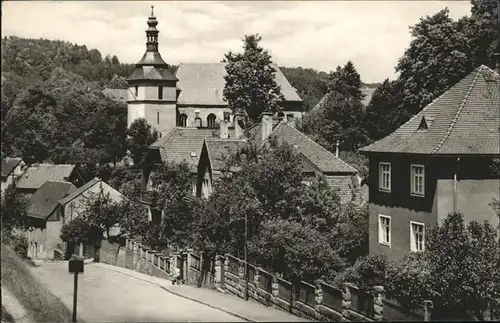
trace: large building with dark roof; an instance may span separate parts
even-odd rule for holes
[[[223,91],[225,84],[224,76],[226,75],[225,63],[181,63],[174,74],[160,55],[158,40],[159,31],[156,27],[159,22],[152,11],[147,22],[148,26],[146,33],[146,51],[141,60],[135,64],[135,68],[127,80],[129,89],[104,89],[103,94],[114,100],[127,103],[127,123],[129,127],[137,118],[145,118],[151,126],[157,130],[163,137],[176,127],[217,128],[225,113],[230,111],[228,104],[223,97]],[[302,118],[302,100],[276,64],[272,65],[276,70],[275,79],[285,97],[283,113],[292,115],[297,119]]]
[[[498,199],[500,190],[500,180],[491,167],[493,159],[500,157],[500,72],[481,65],[424,108],[393,133],[360,150],[369,158],[369,219],[370,232],[369,245],[370,253],[385,253],[392,259],[399,259],[406,253],[412,251],[422,251],[425,247],[426,231],[432,226],[439,224],[449,213],[455,211],[463,213],[466,221],[476,220],[480,222],[487,220],[497,228],[499,221],[498,216],[490,206],[494,198]]]

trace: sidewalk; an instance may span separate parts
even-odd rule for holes
[[[234,295],[226,294],[207,288],[198,288],[194,286],[186,285],[172,285],[171,281],[147,275],[127,269],[110,265],[99,263],[92,263],[91,266],[97,266],[122,273],[144,281],[155,284],[173,294],[225,312],[232,315],[249,321],[262,322],[308,322],[308,320],[298,317],[283,311],[260,304],[252,300],[246,301]]]

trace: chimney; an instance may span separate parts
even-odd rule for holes
[[[201,118],[199,116],[200,111],[197,109],[193,112],[195,112],[195,127],[199,127],[198,128],[202,126],[201,122]]]
[[[225,119],[220,122],[220,139],[228,139],[229,137],[229,122],[224,118]]]
[[[244,114],[242,113],[236,112],[233,119],[234,123],[235,133],[235,138],[238,139],[242,138],[243,137],[244,127]]]
[[[339,140],[336,141],[336,146],[335,155],[338,159],[339,155]]]
[[[261,133],[262,141],[266,140],[270,135],[271,135],[273,126],[272,119],[272,113],[268,112],[263,112],[261,116]]]

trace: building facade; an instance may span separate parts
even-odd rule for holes
[[[426,233],[431,227],[437,225],[452,212],[462,212],[466,221],[487,221],[497,228],[499,224],[498,216],[490,205],[494,198],[498,199],[500,190],[500,180],[491,167],[494,158],[500,158],[500,78],[498,73],[482,65],[435,100],[393,133],[360,150],[369,157],[369,253],[374,254],[383,253],[388,255],[389,259],[398,260],[409,252],[418,252],[425,249]]]

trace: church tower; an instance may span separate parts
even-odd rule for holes
[[[168,70],[168,65],[162,58],[158,50],[158,36],[159,32],[156,28],[158,23],[153,11],[154,6],[152,6],[151,14],[147,22],[149,27],[146,31],[146,51],[141,60],[135,65],[135,69],[127,79],[128,87],[128,111],[127,122],[128,128],[137,118],[145,118],[151,126],[163,135],[175,128],[176,124],[177,83],[178,79]]]

